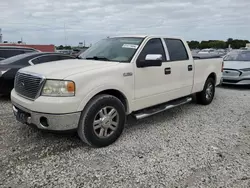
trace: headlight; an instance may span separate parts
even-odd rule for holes
[[[74,96],[75,94],[75,83],[73,81],[57,80],[46,80],[46,82],[42,90],[42,91],[41,95],[44,96]]]

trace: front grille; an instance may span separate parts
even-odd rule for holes
[[[15,90],[16,92],[24,97],[31,99],[35,99],[37,95],[40,90],[43,80],[43,78],[35,75],[33,75],[26,73],[22,73],[18,72],[16,75],[15,80]]]

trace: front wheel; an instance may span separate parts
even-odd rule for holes
[[[213,100],[215,93],[215,80],[211,77],[207,79],[205,83],[204,87],[202,91],[196,94],[197,102],[197,103],[201,104],[206,105],[210,104]]]
[[[117,98],[113,96],[103,94],[105,95],[99,95],[93,98],[87,105],[85,109],[82,114],[78,128],[78,134],[82,141],[83,141],[89,145],[95,147],[104,147],[109,145],[116,141],[119,137],[123,131],[126,117],[125,109],[123,103]]]

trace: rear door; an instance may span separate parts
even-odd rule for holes
[[[171,73],[173,77],[174,83],[172,87],[172,91],[174,92],[176,97],[180,97],[185,96],[191,94],[193,84],[194,70],[193,59],[189,57],[187,50],[186,51],[187,46],[185,46],[181,39],[164,38],[164,41],[168,52],[169,58],[168,64],[169,63],[171,67]]]

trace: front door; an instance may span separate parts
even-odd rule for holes
[[[174,87],[175,82],[173,79],[171,72],[171,63],[167,62],[166,55],[161,38],[149,38],[144,47],[140,53],[137,59],[141,60],[145,60],[146,54],[161,54],[163,58],[162,66],[156,67],[149,67],[139,68],[136,66],[136,62],[134,62],[135,76],[135,92],[134,96],[135,96],[134,100],[135,108],[134,110],[138,110],[144,108],[157,104],[162,103],[168,100],[166,93]]]

